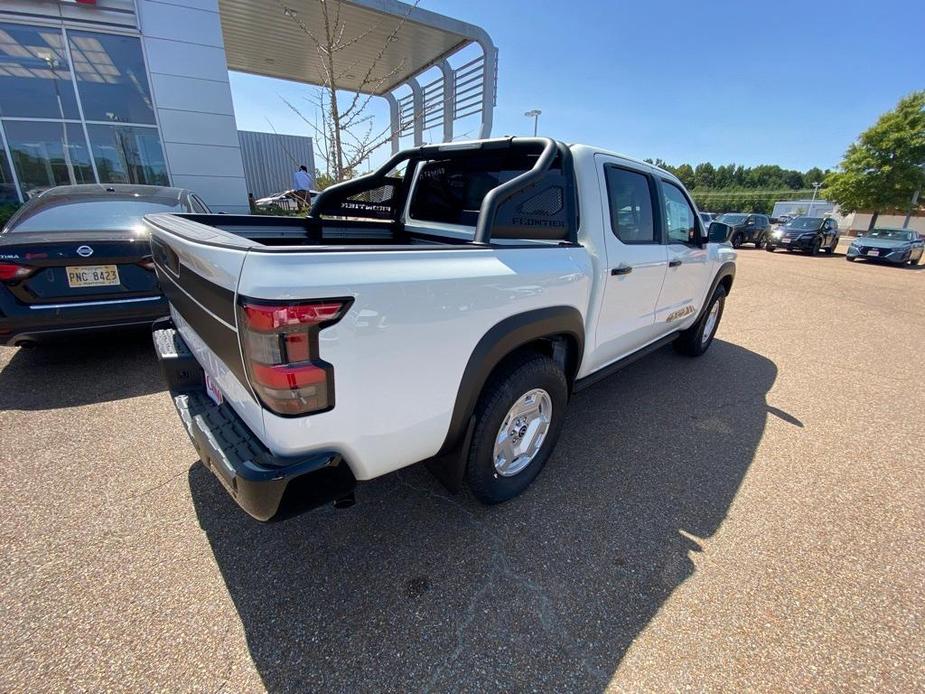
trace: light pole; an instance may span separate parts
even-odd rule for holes
[[[533,109],[524,113],[525,117],[533,117],[534,121],[533,135],[536,136],[538,131],[538,117],[542,114],[541,110],[537,109]]]
[[[813,182],[811,184],[814,190],[813,195],[809,209],[806,216],[811,217],[814,203],[816,198],[817,193],[822,184],[821,182]]]

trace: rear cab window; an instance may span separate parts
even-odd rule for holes
[[[472,238],[483,200],[490,191],[531,169],[536,162],[538,155],[499,149],[461,158],[425,161],[418,165],[406,211],[406,217],[410,225],[463,238]],[[523,240],[560,240],[565,237],[567,227],[575,223],[569,208],[561,164],[558,157],[545,175],[545,179],[532,188],[528,194],[518,196],[501,206],[492,233],[492,242],[508,243]]]
[[[651,180],[647,175],[611,164],[604,165],[610,215],[611,232],[622,242],[628,244],[660,244],[656,229],[653,211]]]

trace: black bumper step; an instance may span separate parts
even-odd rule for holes
[[[263,520],[291,515],[325,503],[349,497],[355,486],[355,478],[338,453],[323,452],[295,458],[276,456],[264,446],[228,404],[217,405],[205,394],[203,372],[182,338],[169,322],[159,322],[153,330],[153,340],[162,371],[169,386],[174,405],[203,464],[210,469],[237,503],[253,517]]]

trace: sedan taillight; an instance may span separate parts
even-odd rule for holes
[[[14,264],[6,263],[0,263],[0,281],[17,281],[27,278],[35,272],[36,268]]]
[[[320,358],[318,336],[321,329],[339,322],[352,302],[351,298],[300,302],[274,303],[259,300],[243,299],[239,306],[239,326],[246,365],[251,384],[263,404],[272,411],[284,415],[302,415],[331,409],[334,404],[334,367]]]

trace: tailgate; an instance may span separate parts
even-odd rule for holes
[[[258,436],[263,432],[262,407],[257,403],[248,385],[241,354],[236,324],[236,292],[239,275],[249,248],[257,244],[246,239],[169,214],[146,215],[145,220],[151,231],[151,245],[158,281],[171,307],[171,314],[177,328],[199,363],[237,413]]]

